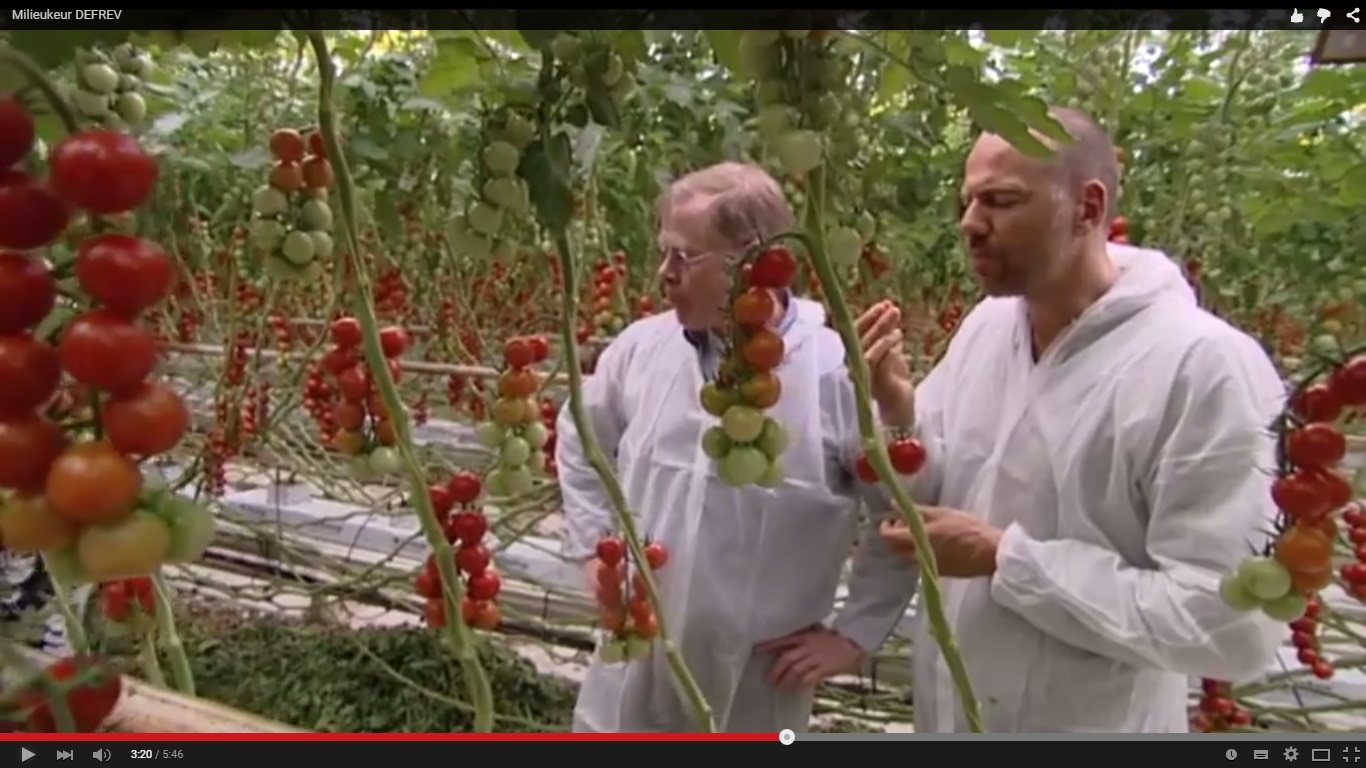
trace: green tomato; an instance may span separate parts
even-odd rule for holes
[[[44,568],[57,580],[68,587],[91,582],[91,578],[81,563],[74,545],[60,550],[49,550],[42,553]]]
[[[754,446],[771,459],[775,459],[785,451],[789,441],[787,433],[782,424],[775,419],[766,416],[763,426],[763,430]]]
[[[82,90],[76,90],[71,97],[79,112],[84,116],[91,118],[100,118],[109,115],[111,110],[111,100],[109,95]]]
[[[531,143],[536,138],[536,130],[534,124],[517,113],[509,113],[505,125],[505,130],[508,142],[520,149]]]
[[[314,241],[308,232],[295,230],[288,233],[281,244],[281,253],[290,263],[301,266],[305,265],[312,261],[315,256]]]
[[[327,231],[309,231],[308,234],[313,243],[315,259],[328,259],[334,254],[334,242],[332,237]]]
[[[484,203],[475,203],[467,213],[467,218],[470,228],[476,233],[488,236],[496,235],[502,224],[503,214],[502,210]]]
[[[498,449],[502,444],[506,436],[506,432],[502,426],[492,421],[488,421],[480,424],[476,429],[476,440],[482,446],[491,450]]]
[[[514,174],[520,162],[521,156],[520,151],[514,146],[506,142],[497,141],[492,143],[485,147],[482,153],[482,158],[489,171],[496,176],[510,176]]]
[[[114,68],[102,63],[93,63],[85,66],[81,71],[81,80],[84,87],[89,91],[100,94],[112,94],[117,90],[119,82],[119,74]]]
[[[508,470],[501,468],[494,468],[487,473],[484,479],[484,488],[490,496],[497,497],[505,497],[510,495],[508,488]]]
[[[288,233],[283,224],[272,219],[258,219],[252,222],[249,232],[249,239],[253,246],[262,251],[269,252],[275,251],[283,241]]]
[[[380,446],[372,450],[368,458],[369,467],[374,474],[380,477],[392,476],[401,472],[403,468],[401,457],[395,449],[385,446]]]
[[[705,411],[711,415],[720,418],[726,413],[728,408],[739,399],[733,391],[723,390],[714,382],[707,382],[701,390],[700,401]]]
[[[554,58],[562,62],[569,64],[576,62],[581,58],[583,46],[578,37],[566,32],[560,32],[552,41],[550,50]]]
[[[781,461],[776,459],[770,459],[764,473],[756,483],[760,487],[772,489],[780,485],[784,479],[784,473]]]
[[[141,125],[147,115],[147,104],[141,95],[135,92],[127,92],[119,95],[114,102],[114,110],[120,118],[130,125],[135,126]]]
[[[268,185],[263,185],[256,190],[253,195],[253,212],[262,217],[273,217],[278,216],[288,211],[289,203],[287,196],[282,192]]]
[[[820,135],[811,130],[793,130],[779,136],[775,141],[773,147],[779,163],[785,173],[791,176],[801,177],[820,166],[823,158],[823,147]]]
[[[611,664],[615,664],[622,663],[626,658],[626,642],[615,639],[610,639],[602,642],[598,649],[598,656],[604,663]]]
[[[541,478],[546,476],[546,454],[540,449],[531,450],[531,452],[526,465],[533,478]]]
[[[852,228],[842,227],[829,232],[826,237],[827,250],[829,257],[837,266],[850,267],[857,264],[862,253],[863,241],[858,232]]]
[[[505,469],[504,474],[507,496],[517,496],[530,492],[534,486],[534,478],[529,468],[524,465],[519,467]]]
[[[490,178],[484,185],[482,191],[484,200],[499,208],[508,209],[515,208],[520,202],[522,195],[516,180],[512,178],[502,177]]]
[[[215,531],[214,515],[208,507],[177,497],[177,512],[170,522],[170,544],[167,555],[167,561],[173,563],[191,563],[199,560],[212,542]]]
[[[288,261],[281,256],[273,253],[266,255],[263,262],[265,275],[272,280],[282,282],[300,281],[304,279],[304,270]]]
[[[640,661],[650,657],[652,650],[652,644],[649,640],[635,635],[630,635],[626,641],[626,652],[625,656],[628,661]]]
[[[770,462],[764,454],[756,449],[748,446],[735,446],[718,465],[718,475],[722,481],[731,486],[739,487],[756,484],[764,475]]]
[[[1260,606],[1261,601],[1247,592],[1242,582],[1234,572],[1223,575],[1219,585],[1219,591],[1221,598],[1228,607],[1236,611],[1251,611]]]
[[[521,427],[521,437],[534,449],[539,449],[546,445],[549,436],[547,428],[540,422],[534,422]]]
[[[722,418],[722,427],[727,437],[736,443],[750,443],[758,439],[763,430],[765,418],[762,411],[748,406],[740,405],[734,405],[727,409]]]
[[[1308,606],[1306,598],[1300,594],[1289,593],[1263,604],[1262,609],[1266,616],[1280,623],[1287,623],[1295,621],[1304,616]]]
[[[525,466],[530,458],[531,446],[522,437],[510,436],[501,444],[499,461],[503,466],[510,469]]]
[[[332,230],[334,220],[333,214],[328,204],[321,200],[309,200],[303,204],[301,212],[306,226],[310,230],[327,232]]]
[[[1262,601],[1271,601],[1286,595],[1292,589],[1292,577],[1288,570],[1277,560],[1267,557],[1251,557],[1241,563],[1236,572],[1236,576],[1248,594]]]
[[[714,461],[719,461],[725,457],[730,450],[732,443],[725,430],[718,426],[714,426],[707,429],[703,434],[701,444],[704,454]]]
[[[760,113],[757,120],[757,129],[760,136],[767,140],[772,140],[793,128],[792,121],[793,114],[791,108],[783,104],[773,104],[764,108]]]

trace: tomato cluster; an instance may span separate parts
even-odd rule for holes
[[[493,496],[515,496],[531,490],[536,476],[544,472],[547,462],[544,451],[550,434],[542,422],[542,410],[535,397],[542,387],[541,377],[531,368],[549,357],[549,344],[544,336],[529,336],[509,339],[504,348],[504,367],[497,381],[498,397],[492,408],[492,420],[480,425],[476,434],[480,444],[496,453],[496,465],[484,479],[488,489]]]
[[[397,474],[402,469],[402,462],[395,448],[398,437],[388,410],[375,384],[373,376],[363,357],[361,323],[353,317],[340,317],[330,327],[331,348],[320,361],[322,370],[331,375],[339,398],[332,406],[331,422],[337,429],[330,443],[335,450],[352,459],[351,470],[358,479]],[[391,326],[380,330],[380,343],[390,375],[396,383],[401,377],[400,357],[409,345],[408,335],[402,328]]]
[[[291,128],[274,131],[269,141],[270,152],[276,161],[269,176],[269,183],[257,189],[253,197],[253,218],[248,237],[254,248],[264,254],[266,274],[278,280],[317,280],[323,276],[323,262],[330,258],[335,248],[332,236],[333,214],[326,200],[334,178],[321,135],[315,131],[306,136]]]
[[[600,260],[595,266],[589,306],[591,314],[590,322],[584,325],[588,336],[610,337],[620,332],[624,326],[625,290],[627,276],[626,253],[618,251],[613,254],[611,260]]]
[[[1280,466],[1270,494],[1278,510],[1277,535],[1270,548],[1270,556],[1249,557],[1219,585],[1223,601],[1236,610],[1262,609],[1269,617],[1289,623],[1300,661],[1311,668],[1315,675],[1326,680],[1334,674],[1332,664],[1322,656],[1315,637],[1321,605],[1316,593],[1333,583],[1335,550],[1339,535],[1338,514],[1349,529],[1349,537],[1356,550],[1357,560],[1342,567],[1338,574],[1349,594],[1366,600],[1366,512],[1352,502],[1354,488],[1338,467],[1347,452],[1347,443],[1337,424],[1349,410],[1366,407],[1366,356],[1357,356],[1331,368],[1318,380],[1306,381],[1293,396],[1287,413],[1281,417]]]
[[[189,427],[189,412],[176,391],[150,378],[156,362],[156,338],[137,318],[168,295],[173,279],[172,262],[157,245],[126,234],[100,231],[79,243],[73,265],[76,282],[95,305],[67,322],[55,347],[33,334],[57,303],[55,278],[43,259],[23,252],[53,242],[64,230],[72,207],[94,217],[122,214],[142,204],[151,193],[158,169],[133,138],[111,130],[86,130],[64,137],[48,156],[49,178],[41,183],[9,170],[0,189],[0,243],[14,251],[0,251],[0,487],[12,491],[0,511],[0,528],[10,549],[22,552],[43,551],[54,574],[74,582],[147,574],[167,559],[198,558],[205,529],[213,527],[207,511],[158,492],[146,492],[136,459],[161,454],[176,446]],[[80,411],[53,406],[65,373],[79,387],[82,397],[98,403],[97,424],[103,438],[70,441],[58,414],[79,415]],[[0,160],[20,160],[32,150],[33,130],[26,114],[0,105]],[[32,207],[41,198],[44,210],[61,212],[47,217]]]
[[[483,543],[488,530],[488,521],[476,505],[482,491],[482,483],[476,475],[465,470],[452,476],[446,484],[430,486],[428,490],[429,499],[448,542],[456,546],[453,565],[464,580],[463,620],[466,625],[485,630],[495,629],[501,620],[501,613],[496,599],[501,589],[501,581],[497,571],[491,566],[492,556]],[[435,555],[430,555],[415,580],[415,592],[425,600],[424,617],[430,626],[438,628],[445,626],[446,620],[443,584]]]
[[[777,293],[789,290],[796,273],[796,261],[787,247],[771,246],[740,270],[738,292],[731,304],[732,335],[715,380],[706,383],[701,392],[701,405],[708,413],[721,419],[721,423],[706,430],[701,441],[705,454],[718,463],[718,476],[729,485],[774,487],[784,479],[780,458],[787,445],[787,436],[780,422],[762,413],[777,404],[781,396],[781,382],[776,372],[786,353],[782,337],[771,328],[781,309]]]
[[[71,715],[76,732],[96,732],[114,711],[122,692],[122,678],[99,660],[90,656],[74,656],[57,660],[48,666],[41,674],[48,682],[57,684],[63,691],[63,698]],[[36,680],[27,684],[17,695],[13,709],[0,717],[0,724],[9,729],[19,728],[34,733],[51,733],[57,731],[58,725],[43,689]]]
[[[137,127],[144,121],[147,111],[146,103],[139,92],[141,83],[148,76],[151,66],[150,59],[131,45],[125,43],[115,48],[109,57],[99,50],[86,50],[77,54],[75,88],[71,95],[72,101],[80,114],[100,127],[121,130],[126,127]]]
[[[745,30],[740,39],[740,52],[745,64],[745,73],[756,81],[756,96],[761,106],[757,130],[781,171],[793,181],[803,181],[808,174],[822,165],[825,159],[826,139],[822,134],[842,120],[841,87],[845,71],[826,30]]]
[[[1129,244],[1129,223],[1127,218],[1123,216],[1119,216],[1112,220],[1110,224],[1108,240],[1111,242],[1121,244]]]
[[[640,563],[632,563],[629,550],[618,536],[606,535],[597,542],[595,554],[597,560],[596,589],[600,610],[600,627],[610,635],[599,647],[599,656],[608,663],[642,659],[650,655],[650,643],[658,634],[657,618],[648,597]],[[647,567],[653,572],[659,571],[668,562],[668,551],[662,543],[647,541],[644,550]]]
[[[372,293],[376,312],[379,317],[405,318],[410,308],[408,302],[408,291],[401,268],[391,267],[381,272],[375,279]]]
[[[100,585],[99,595],[102,613],[106,619],[114,624],[135,629],[143,629],[150,625],[156,614],[156,601],[154,584],[148,576],[140,576],[131,578],[108,581]]]
[[[1228,683],[1211,679],[1202,679],[1202,695],[1198,703],[1198,712],[1192,717],[1190,725],[1193,732],[1209,733],[1223,732],[1235,727],[1245,727],[1251,725],[1253,720],[1251,713],[1231,698]]]

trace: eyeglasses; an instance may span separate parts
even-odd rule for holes
[[[691,253],[679,248],[659,248],[657,254],[659,263],[662,268],[672,262],[684,269],[689,269],[724,253],[723,251],[715,251],[699,253]]]

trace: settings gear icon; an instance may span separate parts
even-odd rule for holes
[[[1286,761],[1292,762],[1297,760],[1298,754],[1298,749],[1292,746],[1284,749],[1284,757]]]

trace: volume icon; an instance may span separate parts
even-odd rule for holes
[[[112,753],[107,749],[95,749],[92,754],[93,758],[101,762],[109,760],[112,758]]]

